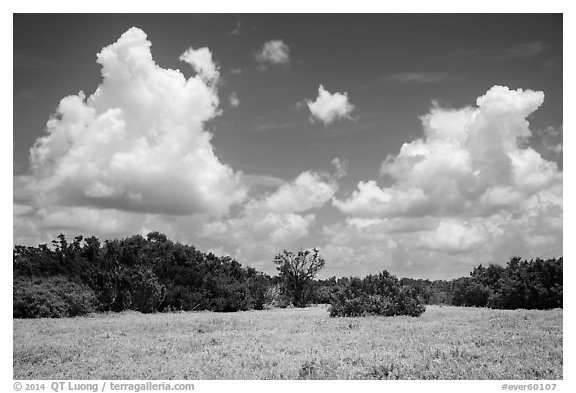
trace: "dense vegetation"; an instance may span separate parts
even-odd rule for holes
[[[519,258],[512,258],[505,267],[494,265],[476,267],[469,276],[449,281],[443,280],[399,279],[385,271],[364,278],[350,277],[316,280],[315,276],[325,263],[317,250],[293,252],[285,251],[274,258],[279,274],[274,278],[249,267],[244,267],[234,259],[201,252],[192,246],[172,242],[163,234],[153,232],[144,237],[138,234],[124,239],[106,240],[103,245],[96,237],[83,238],[79,236],[69,243],[63,234],[49,246],[45,244],[35,247],[15,246],[13,254],[13,317],[21,318],[77,316],[93,312],[133,310],[141,312],[208,310],[224,312],[289,306],[304,307],[313,303],[331,304],[331,316],[390,315],[420,316],[425,309],[423,304],[440,304],[508,309],[546,309],[562,307],[562,258],[556,259],[523,261]]]
[[[420,299],[407,288],[402,286],[399,279],[385,271],[377,275],[369,275],[363,279],[354,278],[346,280],[342,280],[331,297],[330,315],[349,317],[368,315],[382,315],[386,316],[407,315],[416,317],[421,315],[426,310]]]
[[[491,264],[487,267],[480,265],[474,268],[469,277],[458,278],[451,281],[438,280],[434,281],[409,279],[405,278],[401,280],[403,285],[409,288],[427,304],[445,304],[459,306],[490,307],[496,309],[550,309],[563,307],[563,258],[549,259],[521,260],[518,256],[510,259],[506,266]]]
[[[54,241],[52,249],[45,245],[34,247],[15,246],[13,258],[13,315],[18,318],[75,316],[94,311],[113,311],[134,310],[146,313],[159,311],[188,310],[234,311],[263,308],[267,289],[272,285],[272,278],[250,267],[246,268],[236,261],[228,257],[218,257],[210,253],[203,253],[193,247],[168,240],[165,235],[154,232],[144,237],[137,235],[125,239],[106,241],[103,246],[95,237],[83,239],[80,235],[69,244],[62,234]]]

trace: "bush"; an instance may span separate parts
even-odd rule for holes
[[[311,301],[314,304],[329,304],[331,301],[331,295],[332,293],[331,288],[324,286],[316,286],[312,292]]]
[[[417,296],[413,294],[409,288],[402,287],[396,277],[385,271],[377,275],[370,275],[362,280],[355,278],[349,280],[347,286],[340,289],[340,291],[332,295],[330,311],[330,316],[335,317],[350,317],[371,315],[394,316],[405,315],[418,317],[425,311],[425,307]]]
[[[392,316],[396,316],[405,315],[415,317],[420,316],[425,310],[425,306],[416,299],[408,297],[391,298],[383,295],[360,295],[362,296],[351,298],[341,297],[336,299],[331,303],[330,312],[330,317],[351,317],[371,315]]]
[[[42,277],[26,277],[22,276],[13,279],[13,318],[48,318],[71,317],[87,314],[96,311],[96,297],[93,291],[86,286],[62,276]]]

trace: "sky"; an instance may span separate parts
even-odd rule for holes
[[[561,15],[539,14],[159,14],[133,15],[15,14],[13,20],[13,243],[31,245],[48,243],[60,233],[112,239],[158,230],[172,239],[221,255],[231,255],[242,263],[274,275],[273,256],[285,249],[318,247],[327,262],[320,276],[361,276],[386,270],[400,277],[446,279],[467,275],[478,263],[505,263],[511,256],[552,258],[563,255],[563,28]]]

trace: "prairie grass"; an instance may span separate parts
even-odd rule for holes
[[[15,379],[344,379],[562,379],[562,310],[538,311],[429,306],[421,317],[380,317],[330,318],[325,306],[302,309],[280,309],[231,313],[227,314],[206,312],[143,314],[131,312],[58,319],[14,320],[13,373]]]

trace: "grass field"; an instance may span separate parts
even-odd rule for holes
[[[329,318],[327,308],[320,306],[304,309],[282,309],[224,314],[204,312],[154,314],[125,313],[61,319],[14,320],[13,373],[15,379],[384,379],[562,379],[562,310],[540,311],[517,310],[513,311],[430,306],[420,318],[401,317]]]

